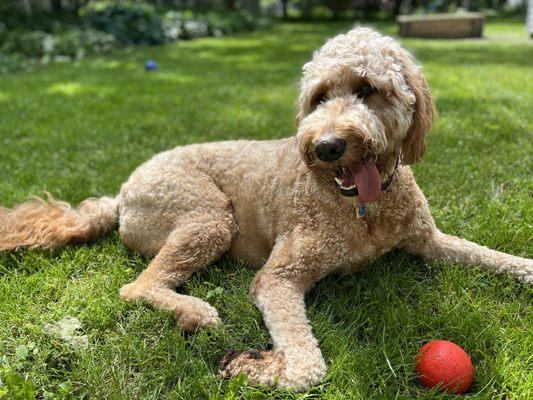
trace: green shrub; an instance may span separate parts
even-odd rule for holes
[[[63,55],[79,58],[83,55],[84,50],[83,36],[83,32],[77,29],[64,32],[54,35],[54,46],[53,53]]]
[[[0,48],[4,44],[7,37],[7,31],[5,23],[2,21],[0,21]]]
[[[260,19],[249,12],[244,10],[242,10],[230,14],[226,17],[231,28],[231,32],[248,31],[256,29],[256,27],[259,27],[259,23]]]
[[[54,48],[53,53],[59,55],[65,55],[73,57],[80,58],[86,53],[90,54],[97,53],[104,53],[108,52],[117,46],[117,40],[110,34],[90,28],[83,30],[77,28],[54,35]]]
[[[9,54],[17,54],[15,57],[26,56],[27,58],[38,59],[59,55],[75,58],[82,58],[84,54],[103,53],[110,51],[117,46],[117,42],[113,35],[90,28],[85,29],[74,28],[64,31],[59,31],[53,35],[38,31],[25,33],[13,32],[8,36],[1,48],[2,53]],[[11,59],[5,58],[5,62],[14,63]]]
[[[187,39],[209,36],[210,32],[209,27],[207,23],[201,19],[190,19],[184,21],[183,26],[184,38]]]
[[[142,3],[121,2],[120,4],[108,1],[98,1],[91,4],[82,10],[82,14],[87,22],[94,28],[108,33],[112,35],[119,41],[124,44],[157,44],[165,42],[165,38],[161,19],[152,7]]]
[[[174,41],[184,37],[185,33],[184,31],[183,22],[184,18],[183,13],[174,11],[169,11],[163,15],[162,22],[162,26],[165,38],[168,41]]]
[[[167,41],[171,41],[179,39],[189,39],[208,36],[212,35],[212,30],[208,22],[204,16],[195,15],[189,11],[183,12],[169,11],[163,15],[163,28],[166,40]]]
[[[100,31],[93,29],[89,28],[82,31],[83,43],[85,50],[89,53],[106,53],[117,47],[118,43],[114,36],[110,34]]]
[[[271,20],[265,17],[257,16],[245,10],[240,10],[232,13],[216,13],[212,12],[205,15],[205,17],[213,29],[219,29],[226,33],[232,33],[244,31],[250,31],[267,27],[271,24]]]
[[[270,20],[266,18],[254,16],[253,14],[245,11],[240,11],[229,13],[212,12],[204,14],[195,14],[189,11],[183,12],[169,11],[163,15],[163,30],[165,35],[166,41],[171,41],[179,39],[187,39],[205,36],[219,36],[223,34],[254,30],[266,27],[270,24]]]
[[[29,66],[28,62],[27,57],[19,53],[8,54],[4,54],[0,53],[0,74],[8,73],[17,71],[26,70]]]
[[[209,36],[219,36],[224,34],[261,28],[269,24],[269,20],[258,17],[247,11],[228,12],[224,13],[213,12],[200,14],[189,11],[181,12],[169,11],[160,17],[152,7],[140,2],[127,2],[97,1],[91,3],[81,11],[82,19],[73,24],[69,21],[48,21],[40,25],[47,26],[47,31],[39,30],[26,31],[22,30],[9,30],[6,24],[0,22],[0,73],[23,69],[35,61],[47,62],[51,60],[81,58],[86,54],[107,52],[118,46],[119,42],[125,44],[156,44],[178,40]]]
[[[8,53],[21,53],[32,58],[39,58],[50,52],[50,49],[53,48],[53,44],[52,35],[46,33],[41,31],[33,31],[29,32],[15,32],[9,33],[2,47],[2,51]]]

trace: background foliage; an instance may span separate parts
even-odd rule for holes
[[[157,7],[145,2],[135,1],[61,1],[53,8],[54,2],[27,1],[28,7],[23,7],[21,2],[14,3],[10,8],[3,2],[0,6],[0,72],[8,72],[25,68],[36,63],[46,63],[50,61],[66,61],[83,58],[86,54],[104,53],[121,46],[161,44],[182,39],[189,39],[206,36],[221,36],[225,34],[264,28],[270,24],[269,20],[252,7],[239,9],[211,8],[205,5],[192,7],[185,6],[172,8],[166,7],[164,1]]]
[[[280,18],[305,20],[316,19],[387,20],[399,13],[428,12],[454,12],[483,9],[489,16],[515,14],[522,18],[525,14],[525,0],[513,0],[512,6],[501,0],[150,0],[3,0],[0,4],[0,73],[26,69],[35,63],[47,63],[51,61],[68,61],[83,58],[86,54],[104,53],[120,46],[145,45],[154,45],[180,40],[208,36],[221,36],[226,34],[265,28]]]

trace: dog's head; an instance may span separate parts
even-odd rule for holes
[[[425,149],[425,137],[431,127],[434,115],[434,106],[430,91],[421,68],[409,53],[391,38],[383,36],[369,29],[359,28],[331,39],[313,55],[313,60],[304,65],[297,120],[298,126],[297,137],[302,156],[309,168],[331,183],[335,182],[344,196],[358,196],[362,202],[376,201],[381,191],[381,185],[394,170],[399,158],[403,164],[412,164],[421,159]]]

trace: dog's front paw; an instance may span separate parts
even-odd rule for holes
[[[533,259],[530,259],[512,256],[506,256],[511,258],[513,262],[512,263],[504,264],[504,267],[500,269],[500,272],[508,272],[512,275],[518,280],[533,286]]]
[[[182,331],[189,332],[193,332],[200,328],[213,328],[221,323],[217,310],[207,302],[192,296],[179,295],[169,289],[146,287],[136,282],[133,282],[122,287],[120,291],[120,296],[123,300],[130,301],[141,300],[156,307],[172,312],[177,320],[179,326]]]
[[[133,282],[123,286],[120,290],[119,294],[121,299],[126,300],[124,301],[130,302],[141,299],[142,298],[143,290],[144,288],[139,287],[135,282]]]
[[[295,353],[290,353],[288,359],[283,351],[261,351],[255,350],[241,351],[229,350],[220,364],[221,375],[225,378],[230,378],[243,373],[248,377],[249,383],[256,385],[263,385],[271,387],[290,389],[300,392],[305,391],[322,381],[326,373],[326,365],[320,354],[309,354],[304,351]]]
[[[225,378],[230,378],[238,375],[242,373],[246,375],[251,384],[260,385],[264,385],[272,387],[279,386],[284,380],[284,364],[282,355],[276,354],[271,351],[248,350],[244,351],[233,350],[229,350],[220,363],[220,369],[221,375]]]
[[[533,285],[533,260],[531,260],[529,259],[527,264],[524,269],[524,274],[522,278],[522,281],[531,285]]]
[[[184,307],[180,307],[176,313],[176,317],[179,325],[182,330],[188,332],[193,332],[200,328],[212,328],[218,326],[221,322],[216,309],[208,303],[202,300],[192,297],[188,297]]]

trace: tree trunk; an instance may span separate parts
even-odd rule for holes
[[[71,0],[71,10],[70,10],[72,14],[77,16],[81,5],[80,4],[80,0]]]
[[[401,10],[402,2],[402,0],[396,0],[394,3],[393,12],[393,16],[395,17],[399,15]]]
[[[30,0],[23,0],[23,5],[25,13],[25,14],[29,16],[32,15],[32,11],[31,2]]]
[[[529,34],[529,37],[533,39],[533,0],[529,0],[528,6],[527,9],[527,15],[526,20],[527,30]]]
[[[236,1],[234,0],[226,0],[224,1],[226,9],[229,11],[235,11],[236,9]]]
[[[52,12],[55,14],[60,14],[62,11],[63,10],[62,5],[62,1],[60,0],[51,0],[52,8]]]
[[[241,7],[249,11],[253,14],[255,15],[259,15],[261,10],[260,9],[260,5],[259,0],[245,0],[241,2]]]
[[[332,11],[333,17],[334,19],[338,19],[339,15],[339,5],[338,0],[329,0],[328,3],[328,5],[331,11]]]
[[[416,6],[412,3],[415,1],[411,0],[405,0],[406,4],[404,10],[406,10],[406,14],[411,14],[413,11],[415,7]]]
[[[303,4],[302,11],[302,15],[306,18],[311,18],[312,14],[313,4],[313,0],[302,0]]]
[[[281,4],[282,16],[283,18],[287,18],[288,14],[287,9],[288,4],[288,0],[280,0]]]

